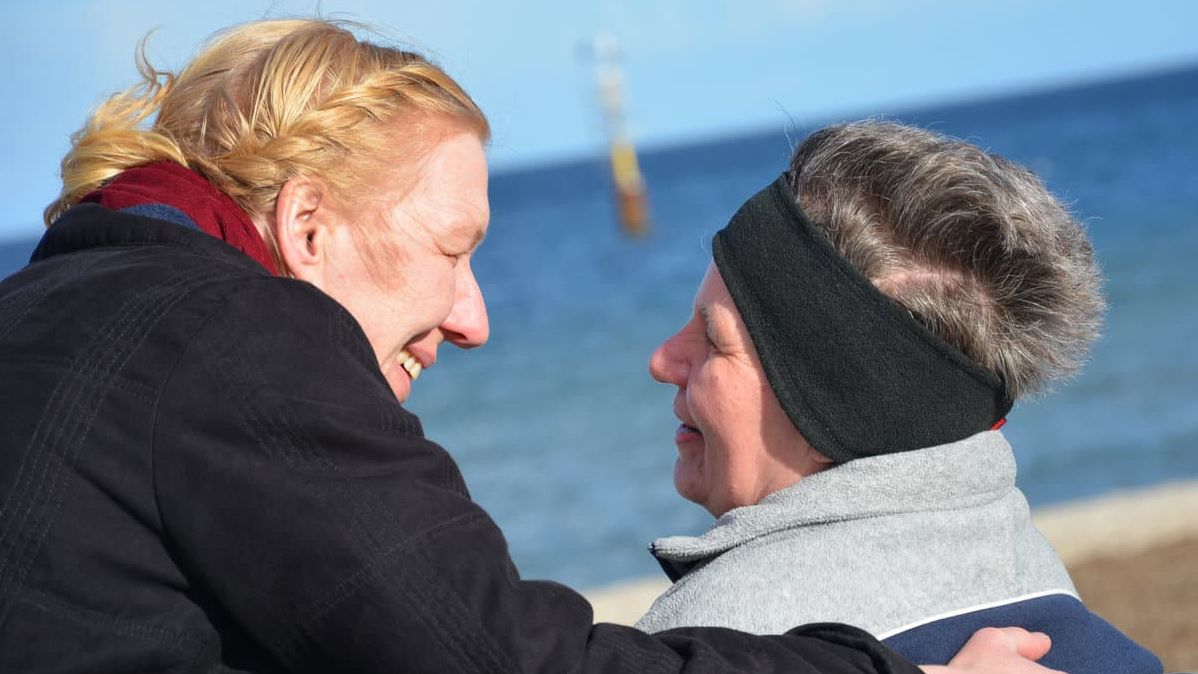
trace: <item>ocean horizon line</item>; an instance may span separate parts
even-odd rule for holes
[[[1072,96],[1138,82],[1151,83],[1156,81],[1198,76],[1198,59],[1154,64],[1139,68],[1032,85],[987,93],[919,102],[896,103],[892,112],[858,110],[816,115],[817,121],[805,127],[810,131],[832,123],[867,118],[881,118],[905,122],[932,114],[953,114],[1000,104],[1013,104],[1055,95]],[[647,163],[674,155],[726,145],[733,145],[771,136],[800,138],[806,135],[806,131],[796,134],[790,119],[786,124],[773,126],[757,125],[728,129],[707,134],[638,143],[638,155]],[[527,180],[539,174],[604,167],[607,161],[606,146],[596,145],[592,151],[491,167],[491,179],[494,185]],[[11,249],[32,248],[40,238],[44,228],[40,222],[31,219],[29,231],[0,230],[0,246],[10,250],[0,252],[0,263],[11,254]]]
[[[1160,62],[1139,67],[1041,82],[1026,85],[956,96],[879,104],[876,108],[895,107],[891,112],[868,111],[864,109],[833,111],[809,115],[816,121],[807,127],[812,130],[840,121],[879,118],[901,121],[908,117],[918,117],[935,112],[957,112],[1002,103],[1041,98],[1050,95],[1074,95],[1088,91],[1122,86],[1135,81],[1152,81],[1198,75],[1198,58],[1179,61]],[[789,120],[783,125],[769,126],[757,123],[700,134],[637,142],[638,154],[642,159],[750,140],[772,135],[787,135],[794,131]],[[592,151],[495,165],[491,169],[491,180],[526,179],[535,173],[582,168],[607,161],[607,147],[598,143]]]

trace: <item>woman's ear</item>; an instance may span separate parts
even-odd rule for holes
[[[327,191],[322,183],[300,175],[285,182],[277,196],[272,225],[282,259],[293,276],[323,289],[327,271],[332,229],[335,223]]]

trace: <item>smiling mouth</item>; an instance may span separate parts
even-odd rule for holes
[[[422,364],[405,349],[402,349],[396,357],[398,363],[410,377],[414,381],[419,377],[423,369]]]
[[[681,443],[698,440],[702,438],[702,432],[698,429],[692,426],[682,423],[677,427],[675,434],[675,441]]]

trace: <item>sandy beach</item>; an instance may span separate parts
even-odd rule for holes
[[[1091,609],[1160,656],[1167,672],[1198,671],[1198,481],[1167,484],[1143,490],[1121,492],[1095,499],[1034,511],[1036,524],[1058,551],[1068,567],[1081,596]],[[595,606],[596,620],[628,624],[634,622],[669,582],[663,577],[631,581],[585,593]]]

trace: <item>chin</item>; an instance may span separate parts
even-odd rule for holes
[[[404,403],[409,397],[411,393],[412,384],[411,380],[402,367],[396,364],[392,366],[390,370],[385,373],[385,378],[389,386],[399,403]]]
[[[679,461],[675,466],[673,483],[676,491],[682,498],[706,508],[706,490],[702,488],[702,480],[701,475],[696,475],[694,469],[686,466]]]

